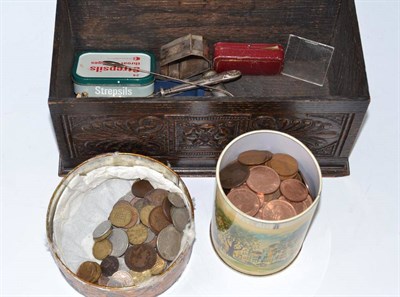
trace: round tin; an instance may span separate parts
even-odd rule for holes
[[[168,289],[177,280],[184,270],[190,258],[194,240],[194,207],[189,193],[182,179],[172,170],[156,160],[140,155],[124,153],[111,153],[98,156],[88,160],[75,168],[60,182],[53,195],[48,208],[46,224],[48,245],[52,255],[57,265],[69,284],[79,292],[85,296],[156,296]],[[117,189],[132,181],[132,177],[135,173],[131,172],[144,172],[152,177],[147,177],[153,184],[153,180],[159,181],[165,179],[166,186],[176,189],[184,198],[186,206],[190,211],[190,225],[185,229],[179,254],[164,272],[139,285],[120,288],[108,287],[87,282],[77,277],[75,273],[78,264],[73,260],[87,261],[90,253],[92,242],[92,233],[84,234],[79,234],[83,228],[93,230],[92,226],[96,226],[98,216],[108,216],[107,212],[103,214],[97,207],[108,203],[115,203],[119,197],[112,197],[114,201],[110,201],[112,185]],[[80,210],[75,206],[84,205],[86,198],[79,198],[82,187],[91,189],[85,195],[98,197],[98,201],[88,213],[87,219],[83,222],[76,223],[72,217]],[[72,239],[76,242],[69,246],[66,236],[70,229],[76,230],[76,237],[82,236],[82,239]],[[81,249],[79,254],[71,255],[71,249]],[[106,189],[99,188],[107,182]],[[86,251],[84,245],[89,246]],[[85,182],[80,182],[83,177]],[[66,212],[68,208],[72,209]]]
[[[74,93],[80,94],[86,93],[88,97],[146,97],[150,95],[154,92],[154,75],[148,73],[148,71],[154,72],[155,64],[155,59],[153,54],[145,52],[111,52],[86,52],[78,54],[75,60],[72,72],[72,77],[74,84]],[[114,61],[125,65],[129,67],[108,66],[103,64],[103,61]],[[145,70],[147,72],[140,72],[139,69]],[[131,68],[136,68],[136,71]]]
[[[211,223],[211,238],[215,251],[224,262],[235,270],[252,275],[267,275],[280,271],[289,265],[296,257],[300,250],[320,199],[322,184],[321,170],[315,158],[309,149],[297,139],[284,133],[270,130],[259,130],[246,133],[238,137],[228,144],[222,152],[218,161],[216,171],[216,193],[214,210]],[[236,208],[229,200],[225,194],[220,182],[219,171],[237,158],[240,153],[248,150],[268,150],[274,153],[287,153],[297,159],[300,170],[314,200],[311,206],[301,214],[285,220],[275,221],[267,221],[248,216]]]

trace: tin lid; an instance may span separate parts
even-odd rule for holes
[[[154,82],[154,75],[142,72],[141,72],[125,67],[109,66],[103,65],[103,61],[114,61],[136,69],[141,69],[154,72],[155,66],[155,59],[153,54],[145,52],[127,52],[106,51],[102,52],[84,52],[78,54],[75,60],[72,73],[73,81],[79,84],[93,85],[118,84],[127,84],[146,85]]]

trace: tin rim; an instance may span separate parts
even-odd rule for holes
[[[216,168],[216,177],[217,187],[225,202],[233,209],[248,220],[264,224],[267,223],[273,224],[290,222],[296,220],[304,215],[313,209],[314,205],[318,203],[320,199],[322,188],[322,175],[320,167],[315,157],[311,151],[300,141],[296,138],[288,134],[278,131],[264,129],[266,130],[257,130],[248,132],[241,135],[232,140],[224,149],[219,156]],[[304,149],[311,158],[317,170],[319,185],[316,196],[311,205],[304,211],[290,218],[282,220],[265,220],[256,218],[249,215],[245,213],[236,207],[228,198],[224,191],[220,182],[220,169],[222,160],[225,154],[237,141],[250,135],[257,134],[266,134],[264,133],[272,134],[276,134],[289,139],[293,141],[299,145],[303,149]]]
[[[65,188],[69,178],[79,170],[82,167],[98,159],[118,155],[141,158],[154,162],[166,169],[175,176],[176,176],[183,189],[189,203],[192,216],[192,223],[194,223],[194,207],[192,199],[186,185],[178,174],[169,167],[157,160],[143,155],[131,153],[123,153],[117,152],[115,153],[107,153],[98,155],[83,162],[78,165],[72,170],[60,181],[53,193],[47,209],[46,220],[46,229],[47,241],[50,247],[50,253],[54,256],[56,261],[62,266],[66,273],[70,274],[75,280],[90,286],[107,291],[127,291],[138,288],[138,286],[118,287],[109,287],[100,285],[83,280],[76,275],[69,267],[67,267],[60,257],[54,246],[53,235],[53,223],[54,217],[59,200]],[[176,266],[185,255],[186,250],[191,251],[194,241],[187,248],[183,250],[177,258],[171,263],[169,267],[160,274],[154,277],[160,277],[166,274]],[[172,284],[181,276],[179,274]],[[75,288],[73,284],[70,285]],[[63,275],[64,271],[62,271]]]

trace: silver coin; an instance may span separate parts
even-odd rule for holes
[[[124,257],[119,257],[121,258],[117,258],[119,263],[119,270],[124,271],[125,271],[129,272],[130,270],[127,266],[125,262],[125,261]]]
[[[135,202],[134,206],[139,212],[140,213],[142,209],[143,208],[148,205],[150,205],[150,201],[144,198],[140,198],[139,200]]]
[[[130,273],[126,271],[122,271],[120,270],[116,272],[110,277],[110,280],[113,280],[117,282],[118,283],[122,284],[122,287],[133,286],[134,284],[134,283],[133,279]]]
[[[93,232],[93,237],[94,239],[98,239],[104,236],[111,230],[112,226],[110,221],[108,220],[107,220],[98,225]]]
[[[146,241],[145,239],[145,243],[148,243],[152,241],[155,237],[155,233],[152,232],[150,228],[148,230],[148,235]]]
[[[122,200],[130,202],[134,197],[135,197],[131,191],[130,191],[127,193],[118,200],[120,201]]]
[[[170,192],[168,195],[168,199],[171,203],[173,205],[176,207],[180,208],[181,207],[185,207],[185,203],[182,197],[179,193],[174,192]]]
[[[124,230],[119,228],[114,228],[116,229],[113,229],[109,238],[108,238],[112,245],[112,249],[111,256],[119,257],[123,255],[127,249],[129,244],[129,240],[127,234]]]
[[[109,281],[108,281],[106,286],[108,287],[112,287],[121,288],[125,286],[118,280],[110,278]]]
[[[169,225],[162,230],[158,235],[157,242],[157,249],[161,257],[166,260],[170,261],[174,260],[179,253],[181,245],[182,234],[172,225]]]
[[[185,208],[178,208],[174,207],[172,208],[171,209],[171,216],[173,224],[178,231],[183,231],[189,221],[189,213],[187,209]]]

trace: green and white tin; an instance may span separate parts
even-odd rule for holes
[[[78,54],[73,67],[72,76],[74,84],[74,93],[84,95],[91,97],[145,97],[151,95],[154,91],[154,76],[148,73],[139,71],[140,69],[153,72],[155,67],[155,58],[151,53],[143,52],[113,52],[86,52]],[[129,67],[108,66],[103,64],[103,61],[112,61],[120,63]]]

